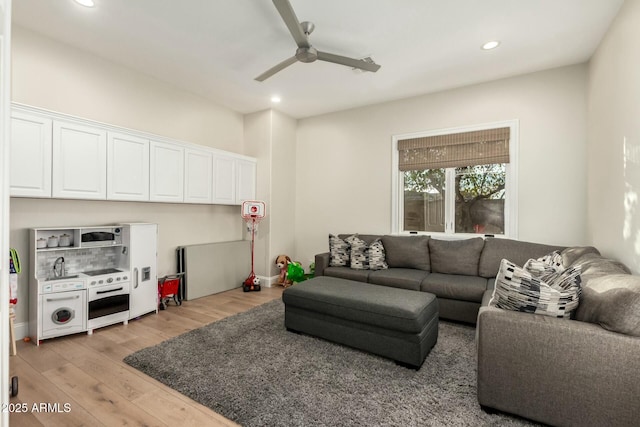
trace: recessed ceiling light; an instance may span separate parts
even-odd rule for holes
[[[94,7],[95,5],[95,4],[93,0],[75,0],[75,2],[83,6],[88,7]]]
[[[495,48],[499,46],[501,42],[497,41],[490,41],[482,45],[482,49],[485,50],[490,50]]]
[[[281,98],[279,96],[275,95],[271,97],[271,102],[274,103],[279,103],[281,102]]]

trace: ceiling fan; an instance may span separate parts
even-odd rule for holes
[[[298,47],[294,56],[278,64],[254,79],[261,82],[272,76],[278,72],[298,61],[305,63],[309,63],[318,60],[329,62],[367,71],[375,72],[381,67],[374,62],[361,59],[356,59],[330,53],[319,51],[310,44],[309,37],[315,27],[313,23],[306,21],[300,23],[297,18],[289,0],[272,0],[275,6],[289,30]]]

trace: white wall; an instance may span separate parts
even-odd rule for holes
[[[640,273],[640,58],[639,50],[640,30],[640,0],[627,0],[589,63],[588,105],[589,134],[588,165],[588,201],[589,215],[588,220],[591,242],[605,254],[622,261],[636,273]]]
[[[13,70],[12,93],[13,101],[165,136],[181,140],[244,154],[243,118],[240,114],[219,106],[194,94],[179,90],[165,83],[104,60],[90,53],[72,48],[18,27],[13,32]],[[242,239],[244,235],[238,206],[207,206],[180,204],[47,200],[11,198],[11,228],[10,245],[18,250],[22,257],[24,273],[20,275],[19,305],[17,311],[17,323],[27,320],[28,276],[28,229],[34,227],[90,225],[134,221],[159,223],[158,274],[162,275],[176,272],[175,248],[180,245]]]
[[[280,254],[289,255],[294,261],[298,261],[295,257],[295,207],[297,203],[296,196],[296,138],[297,120],[282,113],[274,110],[272,114],[272,152],[271,167],[272,185],[270,190],[271,196],[271,214],[274,219],[271,223],[271,237],[267,261],[271,275],[278,275],[279,271],[275,265],[275,258]],[[308,269],[308,264],[302,263],[304,268]]]
[[[245,144],[247,148],[247,154],[256,157],[258,161],[257,199],[265,201],[267,206],[267,217],[260,223],[255,245],[255,271],[258,276],[269,277],[277,276],[279,272],[275,265],[275,258],[281,253],[293,256],[295,247],[294,237],[295,199],[295,182],[296,120],[276,110],[267,110],[245,115]]]
[[[519,240],[566,245],[586,244],[586,93],[587,65],[576,65],[437,93],[300,120],[298,124],[296,166],[296,257],[305,262],[311,262],[314,254],[328,250],[327,234],[349,232],[384,234],[391,231],[391,137],[397,134],[515,119],[520,123],[518,210]]]
[[[87,52],[57,42],[20,27],[14,27],[12,37],[13,54],[12,61],[12,97],[13,101],[152,133],[176,139],[236,152],[243,153],[243,118],[241,114],[220,106],[195,94],[180,90],[159,80],[131,70]]]
[[[254,257],[254,269],[257,276],[265,278],[270,276],[267,259],[269,243],[271,239],[271,223],[273,219],[272,208],[272,201],[270,191],[272,183],[270,160],[272,156],[271,130],[272,110],[265,110],[244,116],[244,130],[247,149],[247,154],[257,158],[258,165],[257,170],[256,199],[266,202],[266,217],[259,224],[255,238]],[[246,232],[247,238],[250,238],[250,234]]]

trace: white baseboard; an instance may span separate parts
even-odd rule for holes
[[[268,287],[273,287],[277,286],[278,275],[269,277],[265,276],[256,276],[260,279],[261,283],[261,286]]]

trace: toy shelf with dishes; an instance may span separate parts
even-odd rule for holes
[[[122,226],[114,226],[78,227],[40,228],[32,229],[32,244],[38,252],[68,250],[101,247],[122,246]]]
[[[32,243],[38,251],[49,251],[64,250],[79,247],[80,237],[80,229],[62,228],[48,228],[44,229],[35,229]]]

